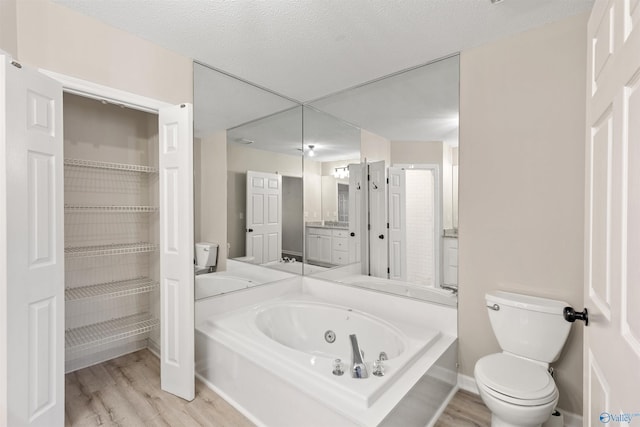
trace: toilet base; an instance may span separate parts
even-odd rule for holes
[[[481,398],[492,414],[492,427],[539,427],[548,420],[557,404],[558,396],[557,392],[554,399],[546,404],[537,406],[521,406],[508,403],[494,397],[485,390],[482,384],[478,384],[479,393]]]

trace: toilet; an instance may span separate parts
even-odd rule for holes
[[[200,274],[213,271],[213,268],[217,265],[217,260],[218,244],[214,243],[205,242],[195,243],[196,264],[195,267],[195,273]]]
[[[480,396],[492,413],[492,427],[538,427],[548,420],[556,406],[559,396],[554,380],[548,371],[549,363],[557,360],[569,334],[571,324],[563,319],[563,308],[570,305],[561,301],[501,291],[487,293],[485,299],[491,325],[503,353],[490,354],[478,360],[475,366],[474,374]]]

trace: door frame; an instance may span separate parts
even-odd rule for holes
[[[443,208],[442,169],[439,164],[432,163],[418,164],[410,164],[400,163],[391,165],[391,167],[400,168],[407,170],[432,170],[434,177],[435,198],[436,206],[434,207],[435,215],[435,222],[434,226],[436,230],[434,246],[434,257],[436,261],[434,284],[434,288],[440,288],[442,284],[443,272],[442,252],[443,238],[443,230],[442,226]]]
[[[104,101],[129,108],[153,114],[160,117],[160,110],[167,108],[174,107],[176,104],[169,103],[100,84],[59,73],[45,69],[39,68],[38,72],[61,83],[63,92],[69,93],[87,98]],[[187,400],[192,400],[195,387],[192,391],[188,391],[178,395]],[[161,349],[149,347],[150,350],[159,357],[162,365]],[[64,330],[59,332],[64,334]]]

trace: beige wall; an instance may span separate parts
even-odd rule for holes
[[[246,174],[247,170],[282,174],[280,175],[298,177],[302,176],[302,157],[274,153],[266,151],[253,149],[233,144],[227,144],[227,213],[228,229],[227,240],[231,244],[230,257],[245,256],[245,234],[246,190]],[[305,200],[308,185],[305,172],[305,180],[304,184]],[[222,200],[220,206],[224,206],[224,200]],[[299,209],[302,211],[302,201]],[[320,197],[318,193],[318,201]]]
[[[137,94],[171,103],[192,102],[193,96],[192,59],[172,52],[124,31],[119,30],[47,0],[17,1],[17,48],[19,60],[27,64]]]
[[[222,131],[194,141],[194,182],[195,204],[194,209],[196,217],[194,222],[195,226],[195,242],[205,241],[219,244],[217,271],[226,271],[227,247],[227,209],[225,208],[227,200],[227,147],[226,132]]]
[[[16,8],[17,10],[16,0],[0,0],[0,50],[4,51],[10,55],[16,58],[18,57],[17,44],[17,17]]]
[[[389,166],[391,160],[390,147],[390,142],[386,139],[374,133],[361,129],[361,158],[362,162],[366,159],[368,162],[385,161],[387,166]]]
[[[490,327],[483,294],[496,288],[563,300],[577,308],[583,308],[583,230],[586,45],[586,15],[580,15],[461,53],[459,232],[459,325],[461,373],[472,377],[475,363],[480,357],[500,350]],[[559,407],[576,414],[582,414],[582,324],[575,324],[559,361],[555,365],[560,396]]]

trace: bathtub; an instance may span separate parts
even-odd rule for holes
[[[432,401],[439,402],[454,389],[456,374],[453,330],[448,325],[444,334],[440,329],[437,312],[429,323],[411,321],[405,315],[414,313],[419,316],[424,307],[421,303],[307,278],[301,277],[245,293],[253,303],[243,305],[241,292],[224,302],[218,301],[196,306],[196,370],[198,377],[228,400],[258,425],[289,426],[302,425],[371,426],[384,425],[384,421],[426,376],[449,349],[446,364],[446,385]],[[350,375],[351,352],[349,334],[356,334],[369,374],[368,378],[356,379]],[[372,376],[372,363],[383,351],[389,359],[383,362],[384,376]],[[336,358],[343,362],[344,374],[339,376],[332,374]],[[324,338],[328,330],[336,337],[332,344]],[[389,303],[398,303],[396,314],[389,310]],[[363,309],[362,298],[371,303],[370,310]],[[455,329],[455,310],[451,313]],[[419,426],[429,424],[421,420]],[[442,372],[442,365],[435,370]]]

